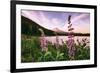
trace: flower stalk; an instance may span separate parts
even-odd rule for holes
[[[74,34],[73,35],[74,31],[73,33],[74,28],[72,28],[71,17],[71,15],[69,15],[68,20],[68,40],[67,41],[68,53],[69,58],[72,60],[75,58],[75,49],[76,51],[75,47]]]
[[[48,46],[47,48],[48,42],[45,37],[44,31],[41,29],[39,29],[41,33],[40,41],[40,45],[42,49],[42,51],[47,52],[48,50]]]

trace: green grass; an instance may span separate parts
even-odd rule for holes
[[[25,38],[21,40],[21,62],[40,62],[55,61],[66,61],[71,59],[68,57],[68,49],[66,44],[64,44],[61,46],[58,47],[60,48],[56,48],[54,44],[53,46],[50,42],[48,45],[48,51],[46,52],[42,52],[41,49],[39,41],[39,38],[37,37],[32,37],[28,39],[27,37],[27,39]],[[76,48],[76,52],[74,61],[75,60],[85,60],[90,59],[90,48],[89,47],[85,47],[81,45],[77,45],[75,46]]]

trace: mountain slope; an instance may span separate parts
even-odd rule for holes
[[[41,34],[42,33],[38,30],[41,29],[44,31],[45,35],[50,35],[48,36],[52,35],[56,35],[54,33],[54,31],[49,30],[42,27],[36,23],[25,17],[21,16],[21,33],[23,34],[36,36],[40,36]]]
[[[55,36],[57,34],[57,35],[68,35],[68,33],[67,32],[64,32],[56,28],[52,30],[49,30],[32,21],[33,21],[23,16],[21,16],[21,34],[25,34],[25,35],[40,36],[41,35],[41,32],[39,31],[39,29],[42,29],[44,32],[46,36]],[[75,36],[90,36],[90,34],[89,33],[75,33],[73,35],[75,35]],[[54,32],[54,31],[56,31]],[[55,33],[55,32],[57,32]]]

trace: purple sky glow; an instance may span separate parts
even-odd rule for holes
[[[37,23],[41,26],[47,29],[57,31],[58,28],[60,30],[66,32],[68,31],[67,26],[68,28],[68,16],[70,15],[73,17],[71,19],[72,23],[72,27],[74,27],[74,32],[79,33],[90,33],[90,15],[91,14],[87,13],[82,12],[84,13],[80,12],[82,13],[76,12],[61,12],[47,11],[42,11],[28,10],[22,10],[21,15],[28,18]]]

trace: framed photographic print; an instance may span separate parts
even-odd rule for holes
[[[24,1],[11,1],[11,47],[11,72],[37,71],[48,70],[68,69],[85,68],[96,67],[97,65],[97,7],[92,5],[83,5],[71,4],[51,3],[42,2]]]

